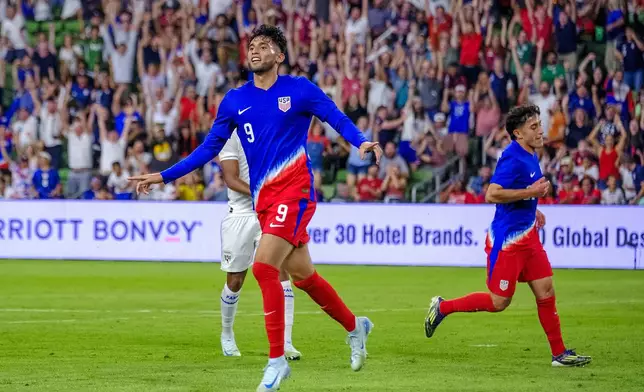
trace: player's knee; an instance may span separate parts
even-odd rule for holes
[[[506,309],[511,304],[512,298],[513,297],[503,297],[495,295],[492,295],[493,305],[496,312],[500,312]]]
[[[536,299],[538,300],[550,298],[555,296],[555,292],[554,287],[551,283],[549,285],[545,287],[536,295]]]
[[[239,292],[243,286],[245,274],[229,274],[227,277],[227,285],[230,290],[234,292]]]

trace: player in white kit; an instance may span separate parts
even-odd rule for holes
[[[261,229],[255,212],[253,208],[249,185],[249,170],[246,158],[236,131],[235,130],[218,156],[224,179],[228,187],[228,199],[229,213],[222,222],[221,227],[222,254],[221,269],[227,273],[227,280],[221,295],[221,305],[222,327],[221,342],[223,354],[227,356],[242,356],[236,344],[233,331],[233,325],[240,293],[248,270],[252,264],[255,252],[258,246],[261,235]],[[279,272],[285,299],[285,355],[288,360],[299,360],[302,354],[292,346],[292,330],[294,314],[294,295],[288,274],[283,270]]]

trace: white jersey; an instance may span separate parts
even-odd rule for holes
[[[250,183],[248,163],[236,130],[235,130],[219,154],[219,161],[232,160],[237,160],[239,167],[239,176],[241,180],[247,183]],[[234,214],[239,214],[254,213],[251,197],[235,191],[229,188],[228,191],[228,204]]]

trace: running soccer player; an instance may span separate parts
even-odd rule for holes
[[[536,298],[539,319],[548,339],[552,354],[552,366],[583,366],[591,362],[591,357],[578,355],[572,350],[566,348],[563,342],[555,300],[551,266],[536,229],[545,225],[545,217],[537,208],[537,198],[547,195],[550,184],[542,175],[535,150],[543,146],[543,130],[539,119],[540,111],[536,105],[514,107],[507,115],[506,129],[513,140],[500,157],[486,195],[487,202],[496,204],[496,212],[486,239],[487,267],[487,284],[489,292],[477,292],[452,300],[445,300],[439,296],[432,298],[425,324],[425,331],[428,338],[432,336],[445,317],[455,312],[501,312],[510,305],[517,281],[528,283]]]
[[[147,192],[151,184],[173,181],[204,165],[219,153],[235,128],[239,130],[240,140],[248,161],[251,193],[262,231],[262,236],[254,259],[253,272],[262,292],[266,330],[269,342],[269,360],[257,391],[275,391],[290,374],[290,369],[284,355],[284,297],[279,278],[279,271],[282,264],[293,279],[295,286],[303,290],[330,316],[341,324],[349,334],[347,340],[351,349],[350,364],[355,372],[362,368],[366,358],[366,340],[374,325],[365,317],[355,317],[329,283],[318,274],[312,264],[307,244],[310,239],[306,230],[316,208],[312,171],[306,150],[307,134],[313,115],[333,127],[350,143],[358,148],[362,156],[373,150],[378,161],[383,152],[378,143],[368,141],[353,123],[321,90],[306,78],[283,75],[278,77],[278,68],[284,60],[287,46],[285,36],[279,28],[262,24],[250,36],[248,53],[249,65],[254,75],[253,80],[238,88],[230,90],[223,99],[212,127],[202,144],[187,158],[162,172],[132,177],[137,182],[137,192]]]
[[[248,164],[236,130],[218,155],[224,179],[228,187],[228,197],[229,215],[222,221],[221,228],[222,254],[221,269],[227,273],[227,281],[221,293],[221,312],[222,322],[221,345],[224,356],[241,356],[234,337],[233,326],[239,297],[248,269],[252,265],[253,258],[261,237],[261,229],[256,214],[253,209],[249,183],[250,183]],[[299,360],[302,354],[292,345],[292,330],[294,315],[294,295],[288,274],[282,269],[280,273],[280,279],[283,290],[285,303],[285,328],[284,332],[285,352],[285,357],[290,360]]]

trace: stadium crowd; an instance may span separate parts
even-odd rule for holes
[[[224,93],[251,78],[245,66],[249,32],[262,22],[283,27],[288,39],[287,60],[279,72],[308,77],[336,102],[367,136],[381,143],[386,153],[377,167],[370,158],[364,160],[329,125],[313,120],[307,145],[319,199],[327,201],[409,201],[412,184],[426,191],[433,176],[448,180],[436,198],[445,203],[482,203],[496,160],[510,140],[502,125],[504,114],[513,106],[529,102],[539,106],[546,144],[540,154],[542,169],[554,185],[551,195],[540,201],[547,204],[644,204],[644,54],[644,1],[640,0],[308,0],[83,0],[1,0],[0,5],[1,34],[0,49],[0,198],[17,199],[41,198],[136,199],[128,175],[161,171],[191,153],[208,131]],[[196,173],[137,197],[159,200],[226,200],[226,188],[215,160]]]

